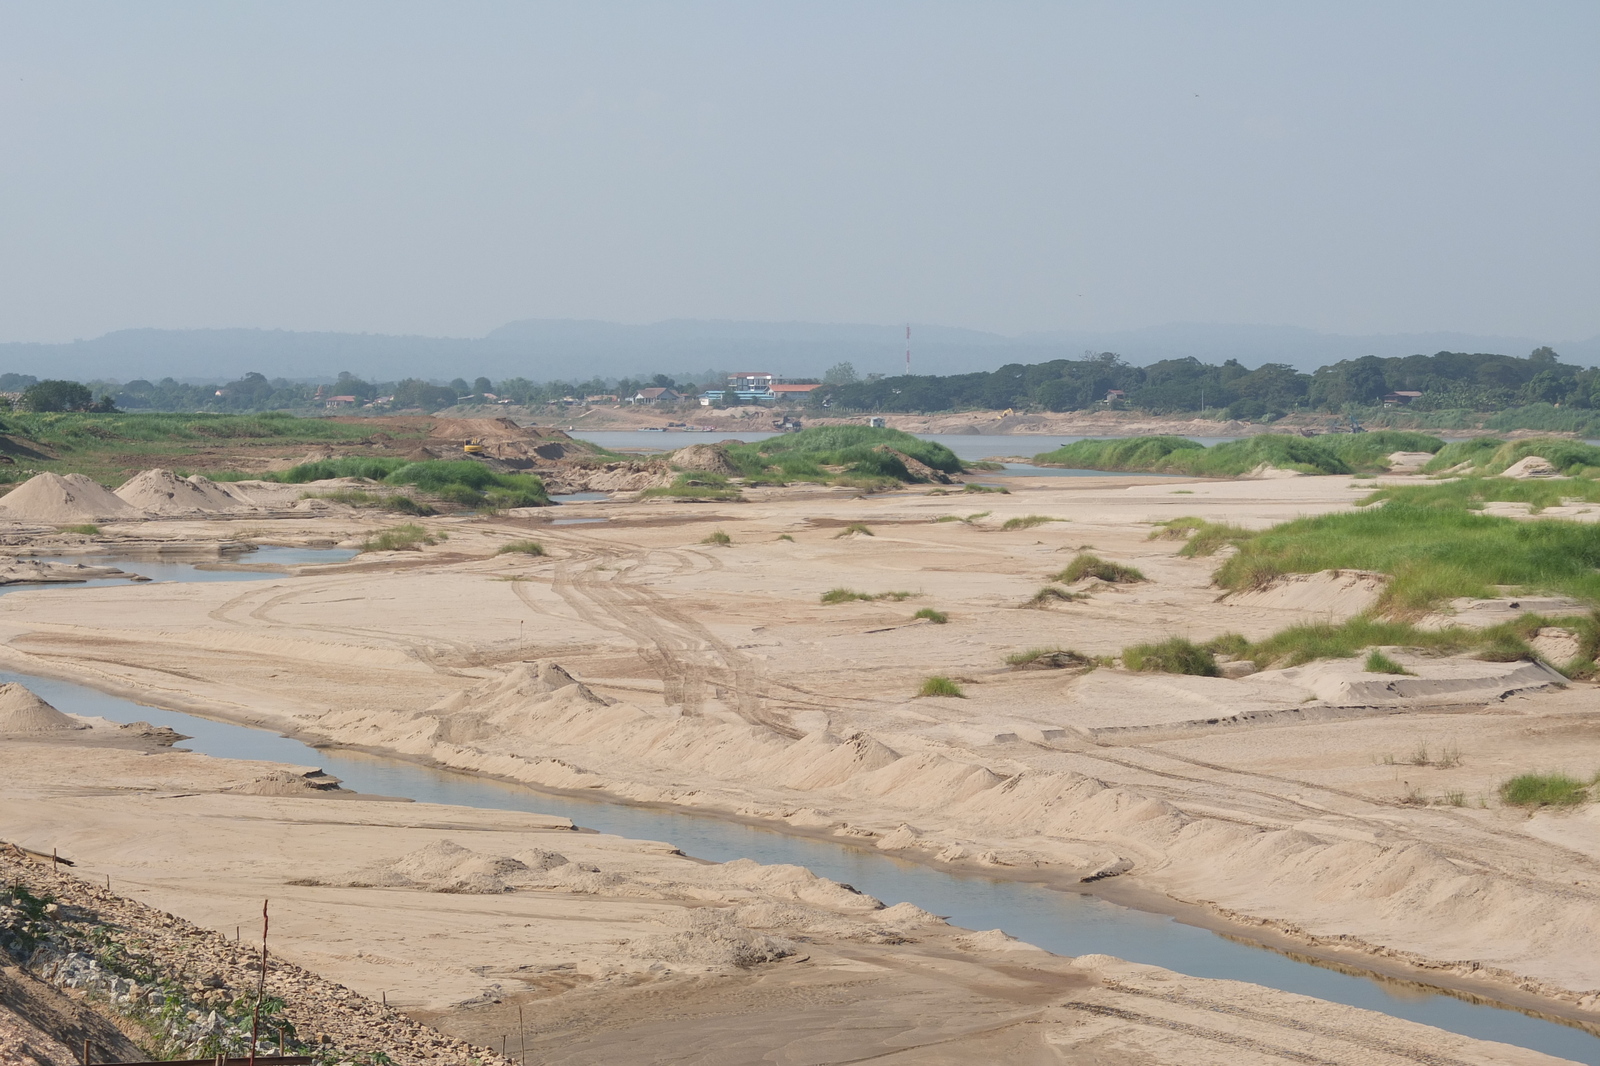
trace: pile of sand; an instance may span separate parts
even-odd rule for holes
[[[1412,473],[1417,472],[1433,458],[1432,453],[1424,452],[1410,452],[1398,451],[1387,455],[1390,473]]]
[[[111,520],[135,520],[144,517],[141,512],[87,476],[75,473],[64,475],[48,472],[36,475],[0,499],[0,519],[31,523],[65,525]]]
[[[228,489],[199,475],[181,478],[168,470],[157,468],[141,472],[118,488],[114,494],[129,505],[152,515],[168,516],[235,512],[254,509],[253,504],[232,494]]]
[[[1308,574],[1287,574],[1276,578],[1260,588],[1227,595],[1219,602],[1230,606],[1287,610],[1313,614],[1337,621],[1344,621],[1368,611],[1382,594],[1390,578],[1382,573],[1352,569],[1348,570],[1326,570]]]
[[[1276,467],[1267,462],[1262,462],[1250,471],[1240,476],[1240,480],[1271,480],[1302,477],[1307,475],[1300,471]]]
[[[728,476],[737,476],[742,472],[732,461],[726,448],[717,444],[694,444],[672,453],[668,459],[672,464],[685,470],[712,473]]]
[[[538,870],[547,870],[568,864],[565,857],[538,849],[530,849],[526,856],[534,861],[533,866],[517,857],[483,855],[448,840],[439,840],[393,861],[370,868],[359,877],[359,883],[391,887],[419,888],[430,891],[463,894],[498,894],[511,891],[517,883],[530,881]]]
[[[1500,476],[1509,478],[1520,479],[1551,477],[1559,476],[1559,470],[1547,459],[1537,456],[1530,455],[1520,460],[1505,470]]]
[[[248,783],[231,788],[225,791],[243,794],[265,796],[291,796],[322,795],[345,792],[340,786],[340,780],[317,769],[302,773],[286,770],[273,771]]]
[[[84,729],[89,727],[57,710],[21,684],[7,683],[0,685],[0,733],[10,734],[41,733]]]
[[[674,934],[641,938],[629,943],[629,951],[637,957],[661,959],[682,964],[746,967],[777,960],[795,954],[795,946],[790,942],[773,938],[736,923],[731,915],[720,909],[692,909],[671,916],[683,922],[686,928]]]

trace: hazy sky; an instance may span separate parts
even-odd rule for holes
[[[1128,328],[1173,321],[1283,323],[1347,333],[1455,330],[1571,339],[1600,333],[1600,10],[1597,0],[1238,2],[685,2],[75,2],[0,3],[0,340],[61,340],[132,326],[240,326],[473,336],[518,317],[572,317],[638,322],[672,317],[942,323],[1003,331]]]

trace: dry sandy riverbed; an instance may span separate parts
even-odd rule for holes
[[[1222,604],[1208,580],[1215,561],[1178,558],[1176,542],[1147,539],[1154,521],[1190,513],[1255,526],[1347,506],[1367,484],[1336,477],[1257,482],[1016,478],[1011,496],[928,496],[925,489],[859,499],[833,489],[761,496],[743,504],[602,504],[562,507],[558,517],[607,517],[601,524],[549,525],[552,513],[427,523],[451,537],[420,553],[393,553],[262,582],[16,592],[0,597],[0,662],[17,671],[71,678],[151,703],[279,729],[324,742],[369,747],[549,787],[580,788],[769,820],[922,859],[1044,879],[1083,880],[1233,921],[1375,968],[1427,970],[1433,980],[1534,997],[1566,1016],[1595,1018],[1600,957],[1571,945],[1594,942],[1600,892],[1600,828],[1594,807],[1531,817],[1497,807],[1494,786],[1515,771],[1562,768],[1588,774],[1600,763],[1600,725],[1592,688],[1482,672],[1468,663],[1413,662],[1431,688],[1408,695],[1364,690],[1359,672],[1270,673],[1238,681],[1004,668],[1004,654],[1055,644],[1095,655],[1166,635],[1266,634],[1298,620],[1347,614],[1362,590],[1324,589]],[[1083,545],[1145,571],[1149,584],[1088,589],[1090,598],[1043,611],[1018,608]],[[258,523],[274,539],[342,537],[381,524],[367,515]],[[171,521],[106,528],[109,536],[213,538],[241,533],[239,523]],[[928,674],[957,677],[968,699],[913,699]],[[914,597],[823,606],[819,594],[836,586]],[[533,536],[547,556],[494,555],[501,544]],[[1066,520],[1006,533],[999,523],[1029,513]],[[76,815],[80,833],[126,807],[109,804]],[[351,810],[369,803],[228,798]],[[51,846],[67,825],[47,822],[28,846]],[[923,605],[948,613],[946,626],[911,619]],[[838,536],[849,522],[865,522],[875,535]],[[1459,792],[1467,806],[1415,803]],[[971,523],[932,520],[992,508]],[[701,543],[720,528],[732,546]]]

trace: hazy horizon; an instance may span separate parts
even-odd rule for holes
[[[1187,323],[1278,323],[1334,335],[1460,334],[1560,340],[1600,336],[1600,203],[1596,199],[1599,6],[1580,2],[1285,5],[1230,0],[1207,3],[805,3],[428,4],[399,2],[98,5],[0,1],[0,197],[0,341],[61,342],[129,329],[251,329],[471,338],[518,320],[950,323],[1000,335],[1115,333]]]

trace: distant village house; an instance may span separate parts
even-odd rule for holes
[[[652,387],[639,390],[631,399],[631,403],[652,405],[659,404],[675,404],[682,398],[673,388]]]
[[[1384,395],[1382,399],[1383,406],[1387,407],[1402,406],[1408,405],[1423,394],[1419,391],[1394,391]]]

